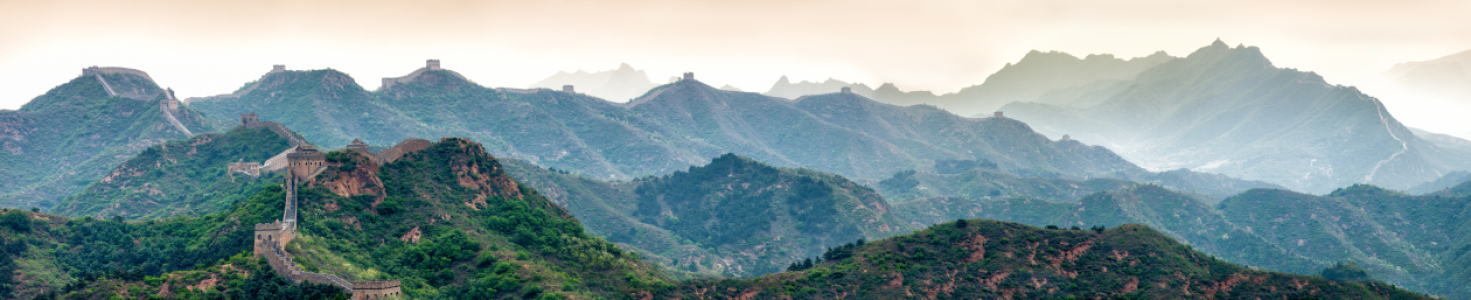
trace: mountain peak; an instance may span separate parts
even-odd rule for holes
[[[1228,45],[1223,42],[1220,38],[1218,38],[1214,40],[1214,42],[1209,46],[1212,47],[1229,47]]]
[[[630,71],[634,70],[632,66],[626,63],[621,63],[618,69],[620,71]]]

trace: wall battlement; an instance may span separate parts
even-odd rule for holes
[[[145,72],[140,70],[120,67],[104,67],[92,66],[83,69],[83,75],[115,74],[126,74],[138,76],[148,79],[151,83],[155,81]]]
[[[309,179],[325,168],[323,154],[310,145],[303,145],[292,148],[296,151],[287,154],[288,166],[288,175],[286,181],[285,209],[282,219],[271,223],[254,224],[255,235],[253,252],[257,255],[265,258],[273,271],[294,283],[305,282],[334,285],[342,288],[355,299],[370,300],[400,295],[401,289],[399,281],[391,280],[350,282],[340,277],[329,274],[306,272],[300,269],[283,246],[294,239],[297,217],[297,186],[300,181]],[[353,147],[367,151],[367,145],[360,140],[355,140]]]
[[[261,167],[260,163],[256,162],[234,162],[227,165],[227,170],[230,174],[237,173],[241,173],[252,176],[259,176]]]

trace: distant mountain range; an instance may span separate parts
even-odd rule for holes
[[[183,105],[142,71],[122,68],[92,68],[85,69],[83,74],[33,99],[16,111],[0,110],[0,207],[50,207],[63,197],[79,192],[90,184],[102,178],[109,169],[152,146],[170,140],[189,138],[192,134],[217,130],[218,121],[206,117]]]
[[[643,94],[658,84],[650,80],[645,71],[636,69],[625,63],[613,70],[593,72],[587,72],[580,70],[571,73],[565,72],[560,72],[529,86],[529,88],[543,88],[561,90],[564,85],[571,85],[579,92],[616,102],[626,102]]]
[[[1009,64],[987,78],[982,84],[966,87],[955,93],[937,94],[927,91],[902,91],[892,83],[885,83],[875,89],[861,83],[849,83],[832,79],[821,82],[804,82],[792,83],[783,75],[765,95],[794,99],[801,96],[831,93],[842,87],[852,87],[852,92],[885,103],[903,106],[922,104],[932,105],[962,116],[986,117],[1009,102],[1031,102],[1036,101],[1045,103],[1098,101],[1094,99],[1078,98],[1076,96],[1089,95],[1098,90],[1119,89],[1120,85],[1144,70],[1175,58],[1160,52],[1144,57],[1123,60],[1110,55],[1090,55],[1081,59],[1066,53],[1034,51],[1027,53],[1017,64]]]
[[[1437,178],[1446,172],[1471,169],[1471,152],[1456,148],[1446,148],[1418,137],[1391,115],[1380,101],[1351,87],[1330,85],[1315,73],[1277,68],[1255,47],[1230,47],[1218,41],[1183,58],[1173,59],[1148,69],[1126,83],[1080,95],[1074,101],[1048,102],[1015,102],[1002,108],[1007,114],[1033,125],[1039,132],[1051,136],[1070,135],[1075,139],[1107,146],[1140,165],[1152,169],[1187,169],[1273,183],[1301,191],[1321,193],[1356,183],[1370,183],[1397,189],[1408,188]]]
[[[874,95],[874,90],[866,85],[861,83],[850,83],[836,80],[830,78],[825,81],[819,82],[815,82],[803,81],[795,83],[790,82],[786,76],[782,76],[778,80],[764,95],[792,99],[796,99],[804,96],[826,94],[837,92],[844,87],[849,87],[853,93],[872,98]]]
[[[464,136],[483,143],[496,154],[603,179],[621,179],[672,173],[722,153],[737,153],[778,166],[801,166],[858,178],[879,178],[944,159],[989,159],[1007,170],[1038,170],[1082,178],[1143,171],[1105,149],[1048,140],[1021,123],[1007,118],[968,119],[930,107],[900,107],[877,102],[854,94],[830,94],[793,100],[715,89],[696,80],[683,80],[651,89],[631,103],[620,104],[582,94],[548,90],[490,89],[475,84],[447,70],[427,70],[380,91],[368,91],[356,86],[346,74],[331,70],[270,72],[237,94],[192,100],[190,106],[213,116],[233,116],[257,111],[262,119],[278,121],[320,145],[344,145],[356,137],[378,146],[417,136]]]
[[[1457,97],[1466,102],[1471,103],[1471,50],[1470,50],[1431,60],[1416,62],[1409,62],[1397,64],[1384,73],[1397,84],[1425,92],[1450,97]]]
[[[1426,129],[1431,129],[1463,139],[1471,139],[1471,126],[1466,126],[1463,116],[1471,113],[1471,50],[1431,60],[1397,64],[1383,74],[1384,78],[1389,82],[1387,91],[1395,96],[1392,100],[1405,103],[1406,107],[1423,107],[1412,111]]]

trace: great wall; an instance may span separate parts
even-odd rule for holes
[[[161,88],[147,73],[140,70],[117,67],[101,67],[94,66],[83,69],[83,76],[90,75],[96,78],[110,97],[123,97],[143,101],[150,101],[158,97],[157,93],[148,93],[140,92],[135,89],[120,93],[104,79],[103,74],[118,74],[136,76],[144,79],[155,87],[159,87],[163,98],[159,103],[164,118],[174,127],[187,136],[193,136],[192,132],[175,117],[175,112],[183,112],[180,108],[180,101],[174,97],[172,90]]]
[[[308,282],[318,284],[328,284],[340,287],[352,295],[352,299],[378,299],[402,294],[400,284],[398,280],[380,280],[351,282],[335,275],[302,271],[284,246],[295,238],[298,218],[298,186],[326,170],[325,154],[301,140],[279,123],[260,121],[258,115],[251,113],[242,115],[241,126],[257,129],[266,128],[289,139],[292,147],[263,164],[255,162],[232,162],[228,167],[231,173],[238,172],[258,176],[260,172],[273,172],[285,170],[285,207],[281,219],[270,223],[255,224],[253,253],[266,259],[272,270],[294,283]],[[389,164],[407,154],[428,148],[432,143],[427,140],[410,138],[403,141],[377,154],[371,153],[369,145],[356,139],[344,150],[362,153],[377,165]],[[271,162],[280,158],[284,161]]]

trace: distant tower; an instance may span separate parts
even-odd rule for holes
[[[241,126],[251,126],[259,123],[259,116],[254,112],[247,114],[241,114]]]
[[[562,91],[564,92],[571,93],[575,93],[574,86],[575,85],[563,85],[562,87]]]
[[[314,146],[308,145],[304,145],[298,147],[296,152],[290,153],[287,156],[290,176],[297,181],[309,179],[318,169],[324,166],[325,159],[325,155],[317,150]]]
[[[369,149],[369,145],[359,139],[354,139],[351,144],[346,147],[348,150],[353,150],[358,151],[364,154],[371,154]]]
[[[278,65],[273,65],[272,71],[270,72],[281,72],[285,71],[285,65],[277,64]]]
[[[1064,134],[1061,139],[1061,141],[1070,141],[1070,136],[1066,134]]]
[[[687,72],[683,73],[683,80],[694,80],[694,76],[693,72]]]
[[[997,118],[1005,118],[1002,111],[997,111],[994,113],[994,117]]]
[[[427,68],[430,70],[441,70],[441,67],[440,60],[436,59],[431,59],[427,60]]]
[[[850,87],[846,87],[846,86],[841,88],[841,93],[844,94],[851,94],[852,92]]]
[[[382,84],[380,88],[381,89],[385,90],[392,86],[393,81],[394,83],[394,78],[383,78],[382,80]]]

